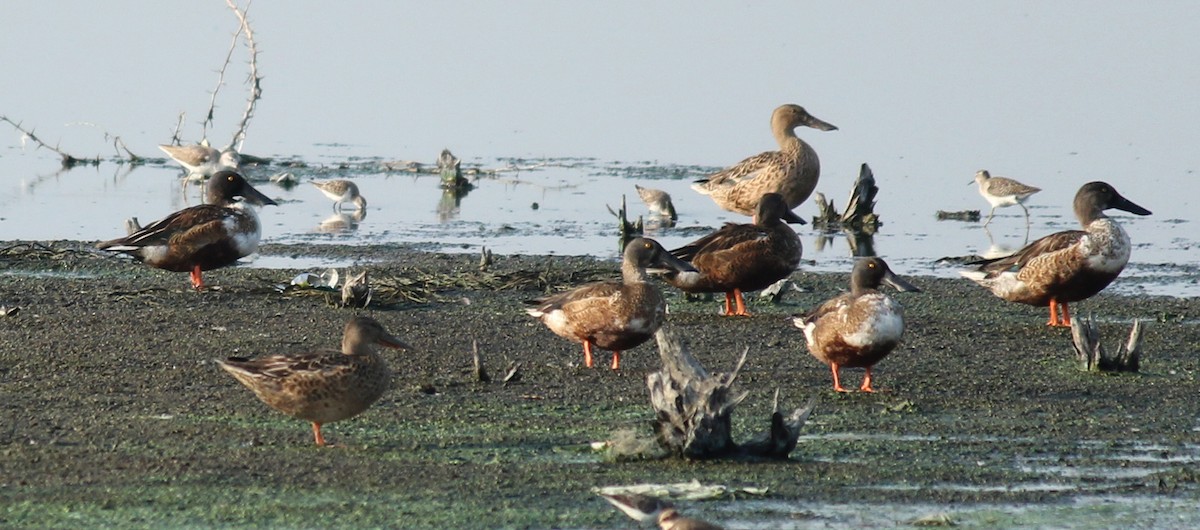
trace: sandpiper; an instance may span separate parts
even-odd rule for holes
[[[991,222],[996,208],[1018,205],[1024,210],[1027,223],[1029,219],[1029,211],[1023,204],[1030,196],[1042,190],[1040,188],[1029,186],[1015,180],[1003,177],[992,177],[987,170],[979,170],[975,176],[973,182],[978,184],[980,193],[992,206],[984,226]]]
[[[341,205],[346,202],[353,202],[360,211],[366,209],[366,200],[360,193],[356,184],[350,180],[340,179],[335,180],[321,181],[312,181],[312,184],[327,197],[334,201],[334,211],[341,211]]]

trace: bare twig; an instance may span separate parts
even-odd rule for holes
[[[132,163],[137,164],[141,163],[143,159],[131,152],[119,136],[111,133],[102,127],[94,123],[88,122],[76,122],[80,125],[94,128],[100,130],[106,140],[112,140],[117,160],[126,159]],[[123,148],[124,154],[121,153]]]
[[[244,24],[240,24],[233,36],[225,59],[221,67],[218,72],[218,77],[216,85],[211,92],[210,104],[205,118],[202,122],[202,139],[207,137],[207,132],[213,121],[217,97],[221,88],[224,84],[225,74],[232,60],[233,54],[242,35],[244,28]],[[237,8],[228,0],[227,5],[237,13]]]
[[[181,134],[181,130],[183,126],[186,116],[186,112],[180,112],[175,129],[173,133],[171,138],[170,145],[182,145]]]
[[[257,68],[257,56],[258,52],[254,37],[253,31],[246,17],[251,2],[249,0],[245,9],[240,9],[230,0],[226,0],[228,7],[233,10],[240,22],[241,30],[245,35],[246,44],[249,50],[249,65],[250,69],[248,81],[250,85],[250,95],[242,118],[229,146],[237,152],[241,152],[245,138],[245,134],[249,121],[253,114],[256,103],[262,96],[261,82],[262,78],[259,74]]]
[[[65,168],[70,168],[80,164],[84,164],[99,165],[100,161],[99,157],[91,158],[79,158],[63,151],[56,146],[52,146],[46,143],[36,136],[33,131],[24,129],[21,124],[12,120],[6,116],[0,115],[0,121],[8,123],[39,146],[45,148],[54,152],[60,156],[62,160],[62,166]]]

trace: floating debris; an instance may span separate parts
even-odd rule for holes
[[[952,212],[938,210],[936,213],[936,219],[940,221],[944,220],[948,220],[970,222],[978,222],[981,218],[981,214],[980,210],[967,210]]]
[[[466,190],[474,188],[467,179],[462,176],[461,161],[450,152],[449,149],[443,149],[438,159],[437,164],[441,187],[445,189]]]

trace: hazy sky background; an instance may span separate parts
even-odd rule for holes
[[[767,127],[771,110],[780,103],[796,102],[841,131],[799,131],[820,152],[826,178],[853,179],[861,162],[870,162],[877,176],[903,176],[964,187],[977,168],[1055,188],[1057,174],[1068,197],[1084,178],[1136,183],[1151,176],[1184,179],[1193,191],[1200,133],[1200,41],[1195,32],[1200,2],[550,2],[351,2],[259,0],[249,12],[259,45],[264,92],[245,149],[256,154],[346,157],[355,154],[431,161],[444,146],[467,159],[503,156],[589,156],[615,160],[723,166],[775,146]],[[180,110],[189,113],[183,137],[193,141],[237,21],[222,2],[6,2],[0,10],[0,112],[34,126],[44,138],[85,154],[109,154],[97,131],[71,123],[89,121],[123,137],[135,152],[156,156],[155,144],[168,142]],[[214,142],[226,143],[243,108],[245,51],[240,47],[220,100]],[[17,155],[18,134],[0,123],[0,158]]]

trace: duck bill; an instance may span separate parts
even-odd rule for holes
[[[270,205],[277,205],[277,203],[247,183],[243,187],[240,194],[245,201],[261,206]]]
[[[1122,196],[1117,196],[1111,205],[1112,208],[1118,209],[1137,215],[1143,216],[1152,214],[1150,213],[1152,212],[1130,201]]]
[[[790,224],[796,224],[805,225],[808,223],[791,210],[786,210],[779,216],[782,220]]]
[[[412,348],[410,345],[390,334],[386,334],[378,339],[378,344],[387,347],[397,349],[411,350]]]
[[[883,282],[901,292],[921,292],[921,289],[913,285],[889,270],[884,276]]]
[[[671,271],[682,272],[699,272],[691,264],[676,257],[665,251],[660,251],[653,264],[660,268],[651,269],[655,272],[667,272]]]
[[[810,115],[808,121],[804,124],[809,127],[823,131],[827,131],[838,130],[838,128],[834,125],[819,119]]]

